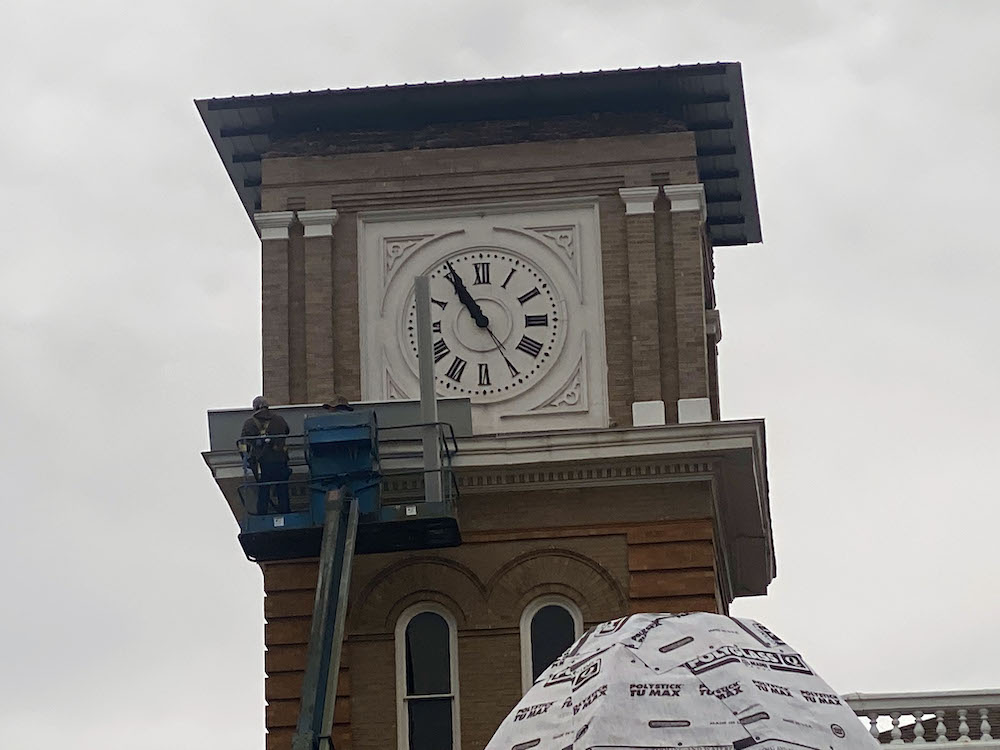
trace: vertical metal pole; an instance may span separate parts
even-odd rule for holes
[[[421,421],[425,423],[436,423],[438,419],[434,377],[434,369],[430,303],[430,281],[428,276],[417,276],[415,282],[416,317],[421,413]],[[425,498],[428,502],[443,500],[442,487],[441,459],[438,430],[436,426],[424,427],[423,442],[423,451]]]

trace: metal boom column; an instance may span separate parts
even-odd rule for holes
[[[319,563],[319,569],[298,723],[292,741],[292,750],[319,750],[321,740],[326,738],[329,748],[333,747],[331,733],[344,634],[352,565],[358,521],[358,503],[344,488],[328,491],[325,500],[325,519]]]

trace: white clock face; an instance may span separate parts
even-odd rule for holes
[[[430,280],[434,386],[438,397],[470,400],[475,433],[506,433],[531,430],[607,427],[608,415],[599,204],[594,198],[576,198],[393,209],[360,213],[358,219],[359,322],[362,394],[366,400],[415,400],[420,394],[414,286],[418,275]]]
[[[556,360],[566,337],[567,322],[563,313],[565,306],[551,280],[542,269],[525,258],[496,247],[465,248],[440,259],[424,272],[430,277],[433,348],[437,392],[468,398],[477,403],[501,401],[519,395],[540,381]],[[415,303],[411,292],[400,322],[408,361],[413,372],[417,369],[417,344]]]

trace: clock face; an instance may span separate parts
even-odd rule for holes
[[[420,390],[414,287],[418,275],[430,281],[434,388],[439,397],[469,400],[475,433],[506,433],[529,430],[607,427],[607,384],[599,206],[594,198],[562,198],[553,200],[416,207],[363,212],[358,215],[359,325],[362,397],[370,401],[417,400]]]
[[[565,307],[551,280],[542,269],[524,257],[496,247],[465,248],[439,260],[424,272],[430,277],[434,369],[438,392],[468,398],[477,403],[500,401],[519,395],[540,381],[556,360],[566,337]],[[401,320],[408,363],[415,374],[417,368],[417,340],[415,302],[411,292]]]

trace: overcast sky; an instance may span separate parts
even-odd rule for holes
[[[3,519],[0,529],[0,746],[163,750],[263,748],[262,577],[238,547],[234,523],[199,454],[207,448],[206,409],[245,405],[259,390],[259,243],[192,104],[194,98],[362,85],[735,60],[743,67],[764,244],[718,250],[716,279],[724,336],[720,349],[724,417],[765,417],[778,576],[766,598],[736,601],[734,613],[758,618],[794,645],[840,692],[1000,688],[997,483],[997,322],[1000,270],[992,220],[997,216],[999,2],[668,2],[415,2],[345,3],[176,0],[168,2],[0,0],[0,215],[3,224],[0,287]]]

